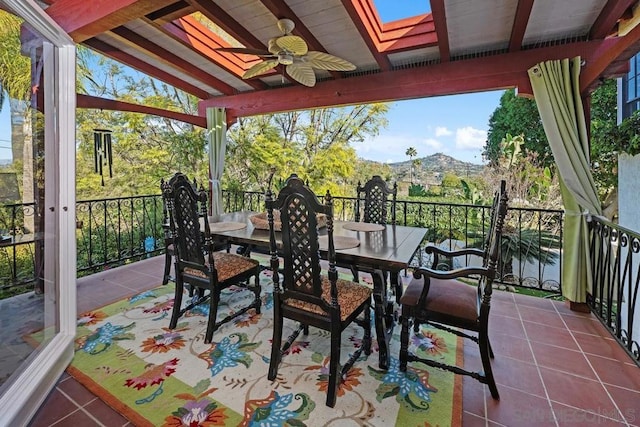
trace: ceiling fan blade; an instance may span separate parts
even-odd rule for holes
[[[255,76],[262,74],[274,68],[278,65],[278,59],[272,59],[270,60],[266,60],[257,64],[256,64],[251,67],[243,74],[242,79],[248,79]]]
[[[304,55],[308,52],[308,47],[305,41],[300,37],[292,35],[285,35],[276,39],[275,42],[279,47],[297,56]]]
[[[314,68],[318,68],[323,70],[338,71],[352,71],[356,69],[355,65],[345,59],[339,58],[336,56],[325,53],[312,50],[308,52],[306,56],[303,58],[305,62]]]
[[[346,60],[327,53],[315,51],[309,51],[304,59],[306,63],[315,68],[334,71],[352,71],[356,69],[355,65]]]
[[[306,63],[294,63],[286,67],[286,71],[288,75],[298,82],[306,86],[311,87],[315,86],[316,81],[316,77],[312,67]]]
[[[242,54],[262,56],[270,56],[273,54],[268,51],[261,49],[244,48],[236,47],[230,47],[224,48],[217,48],[213,50],[234,53],[238,54]]]

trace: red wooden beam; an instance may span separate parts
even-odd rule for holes
[[[608,38],[604,40],[602,46],[591,59],[586,61],[586,65],[581,72],[580,77],[580,90],[584,97],[594,84],[613,62],[628,59],[635,54],[640,46],[640,25],[638,25],[623,37]]]
[[[589,59],[603,42],[581,42],[570,45],[562,45],[485,57],[443,63],[422,67],[320,82],[313,88],[290,87],[262,92],[257,97],[255,93],[241,94],[225,97],[216,97],[199,102],[199,111],[202,116],[208,106],[226,107],[229,116],[238,117],[294,110],[418,98],[434,96],[493,90],[523,85],[528,79],[527,69],[542,61],[578,56]],[[473,70],[473,76],[469,75],[469,70]]]
[[[637,0],[608,0],[606,5],[603,8],[593,25],[590,31],[590,39],[602,39],[610,35],[619,19],[624,15],[628,8],[635,4]]]
[[[220,37],[214,34],[196,20],[190,17],[184,17],[161,26],[149,21],[148,23],[178,43],[191,50],[204,59],[213,63],[227,72],[240,79],[242,75],[248,67],[243,67],[237,64],[240,62],[244,65],[244,61],[240,61],[237,57],[235,62],[228,58],[236,56],[232,54],[215,50],[215,48],[226,46],[226,44]],[[268,86],[260,80],[246,80],[247,84],[255,89],[266,89]]]
[[[181,79],[170,73],[160,69],[116,48],[109,44],[97,39],[85,40],[83,44],[106,56],[131,67],[141,72],[165,82],[177,88],[193,95],[200,99],[206,99],[211,96],[208,92]]]
[[[444,0],[431,0],[430,3],[435,26],[440,54],[440,62],[448,62],[450,59],[450,49],[448,37],[448,31],[445,8],[444,4]]]
[[[534,0],[519,0],[518,3],[512,28],[509,45],[509,51],[512,52],[517,51],[521,49],[524,36],[530,16]]]
[[[148,114],[180,121],[192,124],[199,127],[207,128],[206,117],[200,116],[195,116],[188,114],[151,107],[143,105],[135,104],[122,101],[107,99],[81,94],[77,94],[77,108],[84,108],[108,110],[119,111],[125,111],[137,113]]]
[[[220,27],[228,34],[243,45],[249,48],[267,50],[267,45],[258,39],[238,22],[212,1],[206,0],[186,0],[208,19]],[[283,66],[279,65],[276,69],[277,71],[292,82],[297,83],[291,79],[285,74]]]
[[[190,76],[212,87],[226,95],[230,95],[236,93],[235,88],[210,74],[180,57],[170,52],[146,38],[125,27],[113,28],[112,32],[122,38],[129,44],[137,49],[143,49],[167,65],[181,70]]]
[[[432,14],[424,14],[418,16],[382,24],[382,32],[380,35],[380,43],[379,48],[381,52],[388,53],[438,45],[437,44],[438,40]]]
[[[52,18],[78,43],[134,20],[172,4],[176,0],[120,0],[98,1],[76,0],[58,0],[44,11]]]
[[[363,0],[363,3],[359,0],[341,0],[344,6],[354,24],[360,33],[363,39],[381,70],[386,71],[391,69],[392,65],[386,54],[382,53],[378,47],[379,41],[379,35],[381,31],[381,24],[373,7],[370,0]]]
[[[204,15],[208,19],[216,24],[235,39],[246,47],[250,48],[267,50],[267,46],[248,31],[239,23],[233,18],[223,9],[212,1],[208,0],[186,0],[190,4]]]

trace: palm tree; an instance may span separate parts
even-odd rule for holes
[[[416,149],[414,147],[410,147],[406,150],[405,154],[409,157],[411,161],[410,168],[410,181],[412,185],[413,183],[413,158],[418,154]]]
[[[34,167],[30,116],[31,110],[29,103],[31,92],[31,59],[21,53],[20,29],[22,22],[19,18],[10,13],[0,10],[0,88],[2,92],[0,99],[8,98],[11,120],[11,140],[13,165],[22,166],[22,194],[23,202],[28,203],[33,202],[34,194]],[[33,230],[33,223],[24,225]]]

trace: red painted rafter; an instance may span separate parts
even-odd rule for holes
[[[95,39],[86,40],[83,44],[106,56],[131,67],[150,76],[165,82],[177,88],[193,95],[200,99],[206,99],[211,96],[208,92],[181,79],[172,74],[147,63],[104,42],[94,38]]]
[[[259,97],[249,93],[223,97],[216,97],[199,102],[199,114],[203,115],[207,106],[227,107],[229,116],[238,117],[285,111],[362,103],[377,102],[501,89],[509,87],[529,88],[528,69],[541,61],[578,55],[589,60],[604,41],[574,43],[570,46],[564,45],[507,53],[493,56],[441,63],[420,68],[406,69],[361,76],[355,76],[343,79],[320,82],[313,88],[290,87],[262,92]],[[469,78],[469,70],[473,70],[473,78]]]
[[[283,0],[261,0],[265,7],[277,18],[288,18],[294,22],[295,26],[293,33],[303,38],[311,50],[326,52],[326,50],[313,34],[293,11]],[[334,71],[328,71],[334,79],[342,78],[342,73]]]
[[[431,14],[424,14],[415,17],[404,19],[382,24],[382,32],[379,36],[380,41],[379,46],[379,51],[387,53],[416,49],[424,47],[436,46],[438,42],[438,38],[435,29],[433,18]]]
[[[623,37],[608,38],[603,41],[603,45],[590,60],[587,60],[585,65],[580,74],[580,91],[585,96],[600,76],[605,72],[610,65],[614,62],[632,57],[640,46],[640,25],[638,25]]]
[[[521,49],[524,36],[528,23],[533,5],[534,0],[519,0],[516,11],[509,43],[509,51],[512,52],[517,51]]]
[[[76,108],[88,108],[105,110],[122,111],[154,115],[192,124],[200,127],[207,128],[206,117],[193,115],[167,110],[136,104],[115,100],[102,98],[81,94],[77,94],[77,99]]]
[[[637,0],[608,0],[593,25],[590,31],[590,39],[602,39],[610,35],[619,19],[624,15],[628,8],[635,4]]]
[[[236,55],[214,50],[216,48],[225,46],[223,40],[211,32],[194,19],[190,17],[185,17],[160,26],[148,20],[148,24],[152,26],[174,40],[203,58],[214,63],[225,71],[239,78],[245,72],[247,67],[242,67],[237,64],[238,61],[234,61],[229,58]],[[246,80],[247,84],[257,90],[267,88],[266,84],[259,80]]]
[[[112,30],[112,32],[122,38],[128,43],[138,49],[142,48],[162,62],[172,67],[179,69],[186,74],[212,87],[226,95],[234,94],[236,91],[232,86],[213,76],[182,58],[170,52],[158,45],[152,42],[145,37],[138,34],[125,27],[119,27]]]
[[[446,62],[450,61],[450,49],[448,37],[448,31],[444,1],[445,0],[430,0],[432,14],[435,26],[440,54],[440,62]]]
[[[163,24],[183,17],[191,14],[196,11],[192,6],[185,1],[181,0],[173,4],[150,14],[146,15],[146,18],[157,23]]]
[[[211,0],[186,0],[190,4],[204,15],[208,19],[213,22],[246,47],[250,48],[267,50],[267,46],[244,28],[244,27],[228,14],[220,7]]]
[[[78,43],[134,20],[172,4],[176,0],[120,0],[98,1],[76,0],[58,0],[44,11],[52,18]]]
[[[267,45],[258,39],[238,22],[212,1],[206,0],[186,0],[208,19],[220,27],[228,34],[243,45],[249,48],[267,50]],[[276,70],[284,76],[288,78],[284,71],[284,67],[279,65]]]
[[[341,0],[344,6],[354,24],[360,33],[363,39],[381,70],[386,71],[391,69],[392,65],[386,54],[382,53],[378,48],[378,35],[382,29],[376,28],[377,22],[368,15],[366,7],[363,7],[359,0]],[[371,5],[369,2],[369,12],[371,9]]]

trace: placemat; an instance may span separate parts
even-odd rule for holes
[[[357,247],[360,245],[360,241],[356,238],[340,236],[334,236],[334,246],[336,250],[344,249],[348,249]],[[328,249],[328,236],[319,236],[319,243],[320,249],[324,250]]]
[[[241,222],[217,222],[215,223],[210,223],[210,231],[215,232],[219,232],[237,230],[246,228],[248,224]]]
[[[346,222],[341,226],[345,229],[356,231],[368,232],[381,231],[385,229],[384,225],[372,223],[356,222]]]

